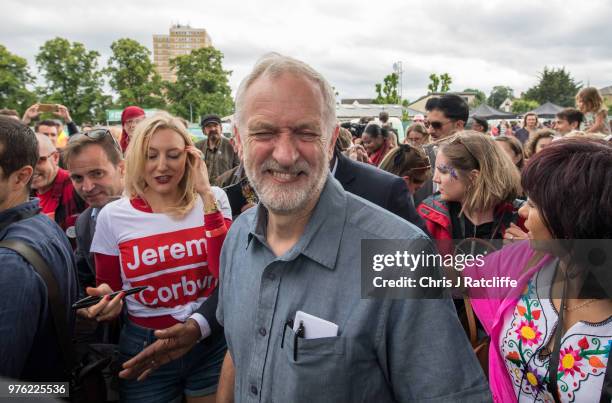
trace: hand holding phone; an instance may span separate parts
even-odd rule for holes
[[[108,296],[108,299],[113,299],[122,292],[126,296],[130,295],[135,294],[144,290],[147,289],[147,286],[139,286],[141,287],[136,287],[126,290],[121,290],[113,292],[104,296],[89,296],[78,301],[72,305],[72,309],[77,309],[86,308],[98,304],[104,297]]]
[[[58,110],[58,105],[56,104],[39,104],[38,107],[38,111],[41,112],[57,112]]]
[[[73,309],[77,309],[77,314],[88,319],[100,322],[114,320],[121,313],[124,304],[123,299],[124,295],[124,291],[119,291],[116,295],[108,284],[103,283],[96,287],[87,287],[86,292],[91,296],[83,300],[79,301],[73,305]],[[115,294],[114,299],[109,296]],[[86,309],[83,305],[89,305]]]

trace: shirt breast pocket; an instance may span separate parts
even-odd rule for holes
[[[346,401],[346,393],[349,389],[350,371],[347,358],[347,350],[349,343],[349,339],[340,336],[311,339],[298,338],[292,329],[287,328],[279,361],[279,366],[277,374],[282,375],[282,379],[274,386],[283,390],[282,396],[287,396],[289,401],[321,401],[321,391],[324,390],[325,401]]]

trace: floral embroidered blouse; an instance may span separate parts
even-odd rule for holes
[[[558,320],[558,313],[550,298],[550,288],[558,261],[554,260],[540,271],[530,280],[517,305],[504,319],[504,325],[499,342],[506,368],[512,381],[518,402],[554,402],[552,395],[547,391],[549,361],[550,353],[546,348],[551,342]],[[599,402],[601,390],[612,343],[612,316],[603,322],[591,323],[580,321],[573,325],[561,339],[559,366],[557,373],[557,381],[562,402]]]

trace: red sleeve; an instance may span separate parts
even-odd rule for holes
[[[122,282],[120,272],[120,263],[119,256],[108,255],[99,253],[94,253],[96,277],[96,285],[98,286],[103,283],[108,284],[113,291],[116,291],[122,289]]]
[[[219,277],[220,254],[223,243],[227,234],[228,229],[231,225],[231,220],[224,218],[221,212],[215,212],[210,214],[205,214],[205,238],[207,242],[207,249],[208,267],[210,272],[215,278]]]

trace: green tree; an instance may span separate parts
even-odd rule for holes
[[[377,96],[374,101],[374,103],[381,104],[400,104],[400,99],[398,91],[399,81],[399,76],[395,73],[391,73],[384,78],[382,84],[380,83],[375,85]]]
[[[511,108],[513,113],[520,114],[527,112],[536,108],[540,105],[539,104],[538,102],[533,100],[522,98],[518,99],[513,100],[512,108]]]
[[[26,87],[32,85],[34,81],[33,77],[29,71],[26,59],[20,57],[11,53],[6,47],[0,44],[0,108],[5,108],[16,109],[22,115],[30,104],[36,103],[36,95]]]
[[[486,102],[486,96],[484,92],[477,89],[468,88],[463,91],[464,92],[471,92],[476,93],[475,99],[469,104],[469,107],[472,108],[478,107],[480,105]]]
[[[507,86],[494,86],[488,98],[487,103],[494,108],[498,109],[504,101],[508,98],[513,99],[514,97],[514,91],[511,87]]]
[[[450,89],[450,84],[452,84],[452,78],[448,73],[444,73],[440,75],[440,92],[444,93],[449,91]]]
[[[150,51],[138,42],[128,38],[122,38],[112,43],[111,48],[113,53],[108,63],[108,68],[104,71],[108,74],[110,87],[119,95],[117,102],[118,106],[122,108],[132,105],[136,105],[146,108],[160,108],[166,105],[161,95],[163,86],[161,78],[155,70],[150,58]]]
[[[433,73],[429,75],[430,82],[428,85],[428,90],[431,94],[432,93],[438,92],[438,90],[440,83],[440,77],[437,76],[437,74]]]
[[[174,83],[166,83],[167,97],[171,101],[170,109],[173,113],[186,119],[192,119],[204,114],[215,113],[223,116],[233,112],[233,104],[228,79],[231,71],[222,70],[223,53],[212,47],[196,49],[189,54],[176,57],[170,61],[171,68],[175,71],[177,78]]]
[[[69,108],[73,119],[78,123],[83,122],[104,121],[104,109],[110,102],[110,97],[103,95],[102,90],[103,81],[101,72],[98,68],[98,61],[100,54],[96,51],[88,51],[83,44],[76,42],[70,42],[63,38],[55,38],[44,43],[35,58],[40,71],[47,82],[39,90],[44,102],[63,104]]]
[[[564,68],[557,69],[544,67],[543,72],[538,75],[539,80],[538,84],[528,90],[524,95],[525,98],[534,100],[541,104],[549,101],[562,106],[568,107],[574,105],[574,99],[576,94],[582,85],[579,81],[578,84]]]

